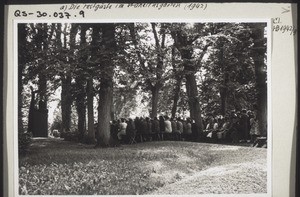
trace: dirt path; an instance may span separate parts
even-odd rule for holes
[[[196,194],[207,194],[211,193],[218,194],[241,193],[245,194],[250,193],[266,193],[266,182],[267,176],[266,159],[260,159],[252,162],[248,162],[236,164],[223,165],[209,168],[205,170],[198,172],[191,176],[186,177],[179,181],[172,184],[167,185],[149,194],[175,194],[179,195]]]

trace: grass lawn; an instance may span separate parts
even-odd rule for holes
[[[262,166],[262,170],[255,169],[256,176],[246,176],[249,181],[254,181],[253,186],[250,190],[242,188],[236,191],[238,193],[246,192],[255,193],[266,192],[267,149],[213,144],[172,141],[138,143],[133,145],[124,145],[114,148],[100,148],[96,149],[91,145],[87,145],[76,143],[63,141],[59,139],[42,139],[40,138],[33,141],[28,154],[19,158],[19,194],[66,195],[70,194],[85,195],[125,194],[129,195],[136,194],[150,194],[154,193],[159,194],[166,190],[174,191],[174,187],[181,188],[183,181],[187,185],[192,186],[186,183],[192,177],[198,174],[197,178],[201,177],[201,184],[205,176],[198,173],[208,172],[209,176],[209,170],[223,166],[241,164],[240,166],[246,165],[249,168],[259,162]],[[199,191],[195,190],[196,194],[204,191]],[[211,171],[212,175],[217,171]],[[192,187],[198,187],[198,184]],[[218,192],[222,192],[221,188]],[[238,179],[236,176],[234,180]]]

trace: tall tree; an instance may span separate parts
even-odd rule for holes
[[[101,80],[99,94],[98,118],[98,125],[97,146],[110,146],[112,142],[110,133],[110,129],[111,113],[113,101],[113,85],[114,67],[114,63],[113,59],[115,55],[116,44],[115,41],[115,24],[102,24],[101,27],[102,27],[101,60],[100,67],[101,65]]]
[[[71,106],[72,102],[71,87],[71,79],[72,81],[71,74],[71,66],[69,63],[69,57],[67,57],[68,48],[67,45],[67,34],[68,34],[67,30],[68,24],[64,24],[64,28],[63,31],[61,29],[61,25],[62,24],[58,23],[58,34],[57,39],[59,40],[58,43],[61,43],[61,39],[60,32],[61,30],[63,32],[63,40],[62,55],[65,55],[65,59],[61,62],[63,67],[60,75],[61,81],[61,105],[62,129],[62,133],[64,136],[64,133],[70,131],[71,125]],[[73,29],[70,31],[74,31],[74,27],[72,25],[71,29]]]
[[[129,24],[130,34],[137,56],[137,59],[139,63],[139,74],[141,75],[142,79],[140,83],[145,91],[151,91],[151,111],[150,116],[153,118],[157,116],[158,110],[158,106],[160,91],[167,77],[163,75],[166,74],[165,69],[164,60],[168,49],[166,46],[166,30],[165,23],[153,23],[149,24],[145,23],[141,24],[136,23],[134,24]],[[148,40],[152,38],[147,34],[152,30],[154,41],[154,46]],[[146,32],[142,31],[146,29]]]
[[[267,134],[267,77],[265,60],[266,52],[266,39],[264,36],[264,29],[266,25],[267,24],[260,23],[256,23],[258,24],[251,24],[251,26],[250,26],[252,30],[251,36],[253,39],[252,57],[254,61],[255,68],[255,72],[256,86],[258,92],[257,105],[257,115],[259,124],[259,128],[262,135],[266,136]]]
[[[85,70],[86,65],[87,55],[85,51],[86,45],[86,37],[87,25],[83,24],[80,24],[80,44],[78,52],[77,51],[78,57],[78,63],[74,73],[76,77],[75,78],[75,88],[76,86],[75,95],[75,100],[76,108],[78,116],[78,121],[77,126],[79,134],[79,139],[81,142],[84,138],[85,127],[86,119],[86,77],[86,68]],[[76,31],[75,30],[71,36],[72,38],[71,43],[76,42],[75,39],[75,35]]]
[[[164,57],[165,41],[166,33],[165,29],[164,24],[161,24],[160,35],[161,33],[161,42],[160,42],[156,28],[156,23],[151,23],[151,25],[155,41],[155,44],[157,56],[157,61],[155,71],[156,78],[153,84],[150,80],[148,83],[152,94],[152,101],[151,103],[152,105],[150,117],[152,118],[157,117],[158,107],[159,92],[161,88],[163,85],[162,78]]]
[[[173,104],[171,114],[172,118],[175,118],[177,110],[178,103],[180,96],[181,85],[182,83],[183,78],[183,74],[181,69],[179,65],[177,65],[176,58],[176,47],[174,46],[172,46],[172,66],[174,74],[175,81],[175,86],[173,92]]]
[[[203,129],[201,113],[201,109],[200,105],[196,79],[195,74],[197,70],[196,65],[192,62],[193,56],[193,47],[192,45],[195,40],[199,38],[199,35],[191,36],[187,35],[189,34],[183,30],[180,24],[179,28],[178,26],[172,29],[171,30],[171,34],[174,40],[174,44],[179,51],[181,55],[181,57],[183,61],[183,65],[185,74],[186,82],[186,88],[191,118],[195,121],[198,137],[200,137]]]
[[[23,88],[23,81],[22,76],[23,78],[24,72],[23,74],[25,67],[26,63],[29,61],[28,56],[29,56],[27,47],[27,36],[28,32],[26,23],[20,23],[22,24],[18,24],[18,68],[18,126],[19,132],[24,132],[23,127],[23,119],[22,121],[23,116],[22,112],[23,102],[22,96]]]

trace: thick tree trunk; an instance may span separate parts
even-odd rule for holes
[[[34,92],[32,87],[30,87],[31,91],[31,100],[29,109],[28,118],[28,125],[27,132],[33,134],[33,129],[34,123],[33,125],[34,119],[34,114],[36,101],[35,100],[35,92]]]
[[[110,146],[111,144],[110,126],[111,116],[111,109],[113,94],[113,87],[112,78],[108,78],[105,80],[101,80],[101,82],[99,94],[100,95],[98,111],[98,127],[97,144],[101,146]]]
[[[172,114],[172,118],[175,118],[177,110],[178,103],[179,99],[180,92],[181,82],[181,78],[177,78],[176,81],[177,79],[175,87],[174,92],[173,104],[171,114]]]
[[[72,99],[70,94],[71,88],[71,77],[70,73],[67,73],[67,76],[61,76],[62,80],[61,100],[61,104],[62,120],[62,133],[64,133],[70,131],[71,125],[71,109]]]
[[[93,87],[93,79],[90,77],[87,82],[87,99],[88,117],[88,134],[89,142],[91,142],[91,143],[95,141],[95,137],[94,122],[94,115],[93,98],[94,94]]]
[[[165,47],[165,29],[162,25],[161,30],[161,35],[162,39],[160,44],[158,36],[156,29],[156,25],[155,23],[151,23],[152,29],[154,35],[156,47],[157,57],[156,74],[156,78],[155,85],[151,87],[152,99],[152,105],[151,114],[151,118],[157,117],[158,107],[159,96],[159,92],[161,88],[163,85],[161,81],[162,79],[162,72],[163,66],[164,54],[163,50]]]
[[[110,125],[112,109],[113,99],[113,86],[114,64],[112,58],[114,57],[116,48],[115,39],[115,28],[114,24],[102,24],[102,45],[106,53],[102,55],[101,60],[101,64],[106,68],[102,72],[101,77],[101,81],[99,95],[98,118],[98,125],[97,146],[111,146],[112,142],[110,132]]]
[[[174,30],[176,31],[171,31],[171,36],[172,36],[174,40],[174,44],[180,52],[183,63],[186,81],[186,88],[188,99],[189,106],[190,110],[190,115],[191,117],[195,122],[197,136],[195,136],[195,137],[199,138],[194,140],[198,140],[202,135],[203,127],[202,119],[201,114],[201,108],[200,106],[198,93],[196,79],[195,75],[196,71],[196,69],[194,65],[193,65],[191,61],[193,53],[192,44],[193,42],[197,37],[190,39],[189,40],[186,34],[185,35],[182,31]]]
[[[197,86],[195,74],[196,70],[194,65],[192,65],[191,61],[190,61],[192,57],[192,51],[183,49],[180,51],[182,57],[185,61],[184,65],[184,69],[186,73],[185,77],[186,79],[186,87],[191,117],[195,122],[196,126],[196,130],[197,136],[195,136],[199,139],[201,137],[203,129],[201,113],[201,109],[199,101],[198,91]]]
[[[78,91],[80,91],[76,98],[76,108],[78,116],[78,123],[77,123],[79,135],[79,140],[81,141],[84,139],[85,127],[86,108],[85,103],[85,95],[84,90],[83,81],[77,79],[76,83],[78,83],[77,85]],[[79,85],[79,83],[82,83],[82,85]]]
[[[39,73],[38,88],[39,88],[38,93],[39,91],[39,99],[41,102],[41,100],[45,102],[46,106],[47,106],[47,80],[46,76],[43,72],[43,71]]]
[[[158,107],[159,93],[159,89],[161,89],[157,86],[159,85],[157,85],[153,87],[151,91],[152,95],[152,102],[151,115],[150,117],[152,118],[157,117]]]
[[[76,106],[78,117],[78,121],[77,123],[79,135],[79,140],[83,142],[84,136],[84,134],[86,130],[86,100],[86,94],[85,87],[86,81],[85,76],[82,76],[80,72],[85,69],[86,63],[86,59],[87,59],[86,55],[84,55],[80,53],[80,61],[78,67],[80,68],[76,73],[77,76],[75,80],[76,82],[76,93],[77,91],[76,98]],[[85,39],[87,29],[86,25],[82,24],[81,23],[80,43],[83,46],[86,42],[86,37]],[[71,50],[73,50],[75,43],[75,38],[77,30],[74,26],[72,29],[70,42],[71,40],[72,44]]]
[[[186,86],[190,111],[192,119],[195,121],[197,128],[198,137],[200,137],[202,133],[203,129],[202,121],[200,104],[198,98],[198,93],[195,75],[193,74],[187,74],[186,77]]]
[[[176,82],[174,90],[173,104],[171,114],[173,119],[174,118],[175,118],[177,110],[178,103],[180,94],[180,89],[182,81],[182,74],[178,72],[176,68],[175,57],[175,47],[172,47],[172,65],[174,72],[175,74],[176,72],[175,80],[176,78]]]
[[[264,60],[265,55],[266,51],[264,35],[264,25],[260,24],[255,24],[257,25],[253,25],[253,31],[252,36],[254,40],[253,52],[253,56],[255,67],[256,87],[258,92],[257,105],[257,119],[258,117],[259,128],[261,135],[266,136],[267,136],[267,75]]]
[[[62,131],[63,135],[66,132],[70,131],[71,125],[71,107],[73,100],[72,102],[71,89],[71,80],[72,80],[71,76],[70,65],[70,61],[72,61],[71,57],[67,63],[68,68],[64,68],[65,70],[64,74],[62,75],[61,76],[62,83],[61,100],[62,122]],[[74,48],[75,42],[75,35],[74,31],[75,27],[73,26],[72,25],[70,32],[70,48],[71,52]],[[67,31],[67,25],[65,25],[64,34],[64,48],[67,49],[67,40],[66,36],[67,34],[66,29]]]

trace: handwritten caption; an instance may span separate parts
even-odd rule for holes
[[[272,18],[272,24],[273,22],[272,30],[273,32],[288,33],[291,35],[296,35],[297,31],[297,27],[292,25],[283,24],[282,21],[283,20],[279,17],[274,17],[276,18]]]
[[[23,17],[34,16],[38,18],[59,18],[61,19],[66,18],[66,19],[79,17],[84,18],[85,18],[85,12],[82,10],[77,13],[73,14],[69,14],[71,13],[65,11],[63,12],[51,12],[49,13],[45,11],[43,11],[29,12],[20,10],[16,10],[14,13],[14,16],[17,17]]]
[[[84,4],[64,4],[59,7],[59,11],[54,12],[50,12],[45,10],[40,10],[35,12],[17,9],[14,13],[14,16],[20,18],[20,17],[25,18],[30,16],[40,18],[58,18],[62,19],[79,18],[77,17],[85,18],[87,13],[89,14],[93,12],[102,11],[100,10],[124,9],[128,8],[133,9],[146,8],[151,9],[162,10],[165,8],[175,8],[182,9],[190,11],[195,10],[203,10],[203,11],[207,9],[207,3],[188,3],[184,4],[180,3],[131,3],[127,4],[123,3],[118,4],[106,3],[88,3]]]
[[[185,10],[191,10],[198,9],[206,10],[207,8],[207,4],[205,3],[189,3],[185,4],[177,3],[131,3],[127,4],[123,3],[118,4],[104,3],[93,3],[89,4],[66,4],[60,7],[60,10],[65,10],[63,11],[70,10],[80,10],[78,9],[95,11],[111,9],[133,8],[153,8],[159,10],[166,8],[182,8]]]

